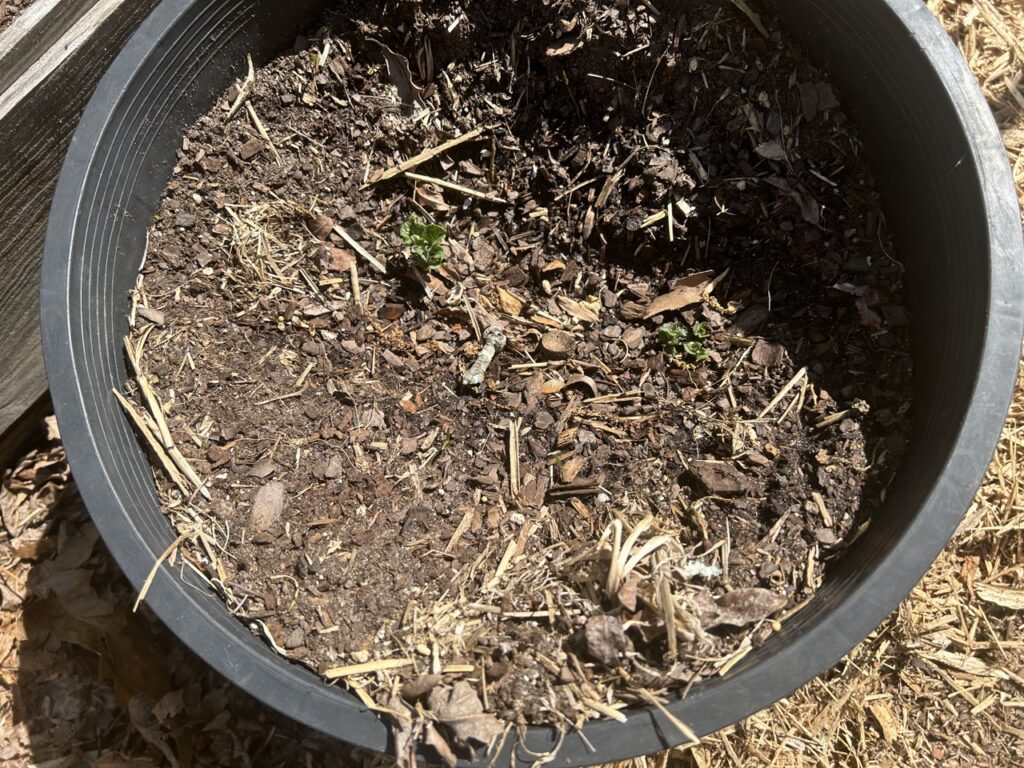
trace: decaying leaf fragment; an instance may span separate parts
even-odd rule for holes
[[[613,616],[602,614],[589,617],[584,628],[584,636],[587,654],[595,660],[609,667],[617,666],[621,663],[620,654],[626,650],[626,638],[620,620]]]
[[[451,735],[454,746],[471,751],[478,747],[488,747],[504,730],[503,724],[492,714],[486,713],[473,685],[464,680],[459,680],[452,686],[433,689],[428,699],[429,710],[439,723],[443,724]]]
[[[785,607],[789,598],[766,589],[752,587],[733,590],[716,599],[705,593],[696,593],[695,598],[696,606],[702,628],[706,630],[721,626],[743,627],[765,619]]]

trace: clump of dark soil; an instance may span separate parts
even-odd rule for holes
[[[826,78],[774,31],[768,40],[730,4],[711,0],[632,6],[575,1],[341,4],[293,51],[238,84],[187,134],[155,223],[134,307],[131,352],[144,374],[129,387],[168,515],[186,539],[180,553],[209,579],[234,613],[279,652],[391,708],[401,747],[420,735],[442,752],[483,746],[507,723],[570,726],[727,671],[815,592],[825,570],[879,507],[901,457],[908,418],[910,365],[901,278],[860,143]],[[428,270],[402,233],[411,221],[443,228],[443,263]],[[478,386],[463,382],[483,348],[496,353]],[[432,712],[429,724],[413,717],[414,701]]]

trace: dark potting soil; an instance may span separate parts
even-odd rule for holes
[[[0,0],[0,32],[2,32],[26,9],[36,0]]]
[[[640,4],[470,2],[341,3],[296,49],[237,85],[187,133],[154,225],[133,313],[133,342],[175,444],[208,487],[209,501],[161,468],[156,477],[166,511],[186,540],[180,553],[209,579],[235,615],[280,652],[404,714],[421,698],[457,749],[488,741],[498,722],[482,715],[468,733],[451,722],[457,697],[507,722],[568,725],[726,671],[814,593],[826,569],[878,510],[904,450],[910,399],[910,361],[901,276],[860,142],[827,80],[774,30],[768,39],[728,1],[657,2],[658,14]],[[401,226],[413,218],[444,228],[442,265],[414,271]],[[477,387],[461,383],[494,326],[507,338]],[[130,384],[139,412],[150,403]]]

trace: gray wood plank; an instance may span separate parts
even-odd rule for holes
[[[12,86],[0,93],[0,257],[0,389],[0,433],[5,433],[47,390],[40,349],[38,318],[38,293],[41,255],[50,202],[63,158],[78,119],[95,86],[125,40],[155,4],[156,0],[95,0],[44,53],[26,65]]]

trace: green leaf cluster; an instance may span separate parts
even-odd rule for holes
[[[439,268],[444,260],[444,254],[442,246],[447,231],[439,225],[422,222],[417,216],[412,216],[401,225],[400,234],[403,240],[411,249],[411,261],[417,266],[427,271]]]
[[[704,346],[703,341],[710,337],[710,330],[705,323],[698,321],[690,325],[673,322],[666,323],[660,326],[657,333],[658,339],[666,353],[670,357],[679,357],[684,355],[698,362],[706,361],[709,356],[708,349]]]

